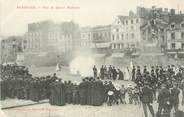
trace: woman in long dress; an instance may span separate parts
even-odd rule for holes
[[[130,73],[128,67],[126,67],[125,69],[125,73],[124,77],[125,75],[124,79],[127,80],[131,80]]]

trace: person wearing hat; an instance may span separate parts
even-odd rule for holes
[[[158,106],[157,117],[161,117],[162,111],[164,112],[164,109],[166,113],[166,107],[168,107],[170,102],[170,94],[171,96],[169,89],[168,89],[166,84],[162,84],[161,87],[161,89],[158,95],[158,96],[157,100],[158,99],[157,103],[158,101]]]
[[[179,97],[180,91],[177,85],[178,84],[174,84],[172,89],[171,90],[171,103],[175,110],[176,113],[178,111],[179,101]]]
[[[136,70],[135,66],[133,66],[132,73],[132,81],[135,81],[135,76]]]
[[[127,91],[124,85],[122,85],[120,90],[120,94],[121,100],[120,100],[122,104],[126,104],[125,97]]]
[[[152,116],[153,117],[155,116],[154,111],[152,106],[153,100],[153,94],[152,90],[149,86],[149,84],[150,83],[146,82],[143,87],[140,93],[140,97],[143,107],[145,117],[148,117],[147,111],[147,107],[148,107],[150,112]]]

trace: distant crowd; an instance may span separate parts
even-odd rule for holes
[[[157,116],[158,117],[165,115],[169,116],[172,108],[174,108],[175,112],[180,112],[178,108],[179,105],[184,105],[184,67],[178,66],[170,65],[166,67],[158,66],[153,66],[149,69],[145,65],[142,70],[140,66],[134,67],[130,71],[127,67],[125,72],[122,72],[121,70],[111,66],[108,67],[104,66],[101,67],[99,72],[95,65],[92,70],[95,76],[91,77],[87,77],[83,78],[81,82],[63,81],[62,78],[57,77],[55,73],[51,76],[38,77],[34,77],[30,74],[28,69],[24,66],[8,65],[5,66],[1,65],[1,95],[1,100],[4,100],[8,98],[14,98],[30,100],[38,102],[45,99],[49,99],[49,103],[52,105],[63,106],[67,104],[75,104],[88,105],[99,106],[105,103],[110,106],[117,104],[128,104],[142,105],[144,111],[145,117],[148,117],[147,112],[147,107],[148,107],[153,117]],[[127,86],[116,84],[112,81],[117,79],[122,80],[130,80],[135,83],[129,83]],[[152,104],[156,99],[158,103],[158,107],[157,111],[153,109]],[[182,98],[178,96],[182,92]],[[180,98],[183,103],[179,103]]]

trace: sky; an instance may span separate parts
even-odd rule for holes
[[[114,19],[117,15],[128,15],[129,10],[136,11],[136,6],[143,6],[149,8],[154,5],[157,7],[168,8],[174,8],[178,10],[176,11],[180,10],[184,12],[184,0],[0,0],[0,36],[22,35],[23,34],[28,31],[27,30],[27,25],[28,23],[37,22],[45,20],[52,20],[55,22],[69,21],[73,21],[77,23],[81,26],[88,26],[103,25],[112,24],[112,23]],[[54,8],[56,7],[60,7],[60,9],[55,9],[51,9],[52,5]],[[76,8],[65,8],[69,6],[73,6]],[[30,8],[25,8],[25,7],[29,7]]]

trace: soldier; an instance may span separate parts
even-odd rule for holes
[[[159,67],[157,65],[155,70],[156,76],[157,80],[159,76]]]
[[[171,90],[171,104],[174,108],[176,113],[178,111],[179,101],[179,97],[180,91],[177,85],[178,84],[174,84],[172,89]]]
[[[182,100],[181,104],[184,105],[184,79],[181,81],[180,88],[182,92]]]
[[[169,110],[168,107],[169,107],[170,99],[170,92],[168,88],[167,89],[166,84],[162,84],[161,90],[160,91],[158,95],[158,105],[159,103],[158,108],[157,117],[161,117],[161,114],[164,109],[165,111],[165,112],[169,113],[169,114],[171,113],[165,110]]]
[[[100,75],[101,79],[104,79],[104,66],[102,64],[102,67],[100,69]]]
[[[146,74],[147,72],[147,66],[144,66],[143,74]]]
[[[98,70],[97,69],[95,65],[94,65],[93,69],[94,77],[95,79],[97,76]]]
[[[116,67],[113,67],[112,72],[113,81],[114,80],[116,80],[117,76],[117,72],[115,68]]]
[[[123,72],[119,69],[118,70],[119,80],[124,80],[124,76]]]
[[[127,91],[124,86],[125,85],[122,85],[120,91],[121,100],[120,100],[122,104],[126,104],[125,98],[126,92]]]
[[[135,80],[136,69],[135,66],[133,66],[132,73],[132,81],[136,81]]]
[[[109,74],[109,78],[112,79],[112,69],[113,69],[111,65],[110,65],[108,69]]]
[[[153,100],[153,94],[151,88],[149,87],[149,83],[146,82],[144,85],[144,86],[141,91],[141,98],[140,96],[143,107],[145,117],[148,117],[147,112],[147,105],[152,116],[153,117],[155,116],[154,111],[152,106]]]

